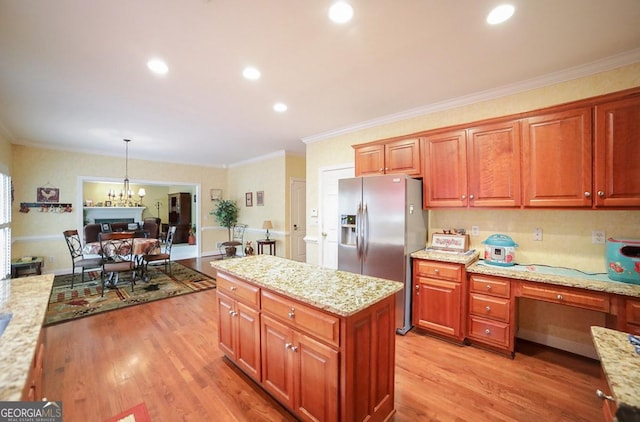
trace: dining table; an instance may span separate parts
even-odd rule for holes
[[[135,264],[140,276],[144,281],[148,281],[149,277],[144,270],[145,268],[143,260],[143,256],[147,254],[155,254],[161,252],[161,247],[159,239],[153,238],[135,237],[133,240],[133,252]],[[83,246],[83,255],[102,255],[102,250],[100,241],[88,242]],[[117,280],[110,283],[112,287],[117,284]]]

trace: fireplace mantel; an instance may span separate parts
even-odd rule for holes
[[[120,218],[125,219],[134,219],[135,222],[141,222],[143,212],[146,207],[143,206],[139,207],[84,207],[84,219],[85,223],[94,223],[96,219],[116,219]]]

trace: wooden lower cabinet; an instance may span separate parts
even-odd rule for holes
[[[359,310],[348,316],[333,314],[226,273],[218,269],[219,347],[231,361],[248,374],[278,401],[303,421],[387,421],[394,413],[395,329],[395,296],[390,296],[366,308]]]
[[[45,345],[45,330],[41,330],[32,362],[27,378],[27,382],[23,388],[21,400],[24,401],[40,401],[44,399],[43,385]]]
[[[468,338],[472,343],[483,345],[504,353],[514,354],[515,345],[513,324],[514,318],[514,306],[511,294],[511,283],[510,279],[476,274],[469,276],[469,295]]]
[[[461,342],[464,338],[463,316],[464,266],[460,264],[448,263],[416,259],[413,268],[413,309],[412,322],[414,326]]]

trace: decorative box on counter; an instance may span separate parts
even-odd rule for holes
[[[430,248],[436,250],[448,251],[457,252],[467,252],[469,249],[469,243],[470,243],[468,234],[456,234],[434,233],[432,236],[432,243]]]

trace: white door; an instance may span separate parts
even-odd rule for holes
[[[291,179],[291,226],[290,230],[291,234],[291,256],[294,261],[302,262],[306,262],[306,246],[305,242],[306,232],[306,181],[301,179]]]
[[[319,251],[320,255],[319,261],[321,266],[334,269],[337,269],[338,262],[337,258],[338,244],[339,221],[338,210],[338,180],[344,178],[349,178],[354,176],[354,167],[341,167],[331,169],[321,170],[320,183],[320,192],[321,200],[320,207],[319,224],[321,237],[319,243],[320,247]]]

